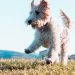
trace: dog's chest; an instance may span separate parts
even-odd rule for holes
[[[52,39],[51,34],[52,36],[51,32],[42,32],[41,34],[41,38],[42,44],[44,47],[48,47],[49,43],[50,43],[50,39]]]

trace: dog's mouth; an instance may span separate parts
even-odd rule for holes
[[[41,30],[42,29],[44,25],[39,22],[32,22],[31,25],[33,29],[40,29]]]
[[[32,28],[35,29],[36,27],[36,25],[32,25]]]
[[[35,28],[33,29],[38,28],[39,28],[38,24],[32,24],[32,28]]]
[[[34,29],[42,29],[43,27],[42,26],[40,27],[37,25],[31,27]]]
[[[37,25],[32,25],[33,28],[37,27],[35,26]]]
[[[36,20],[35,22],[32,22],[31,24],[33,29],[34,28],[39,28],[40,25],[39,24]]]

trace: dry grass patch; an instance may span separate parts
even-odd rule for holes
[[[75,75],[75,61],[69,61],[68,65],[66,66],[64,66],[60,64],[53,64],[47,65],[44,61],[40,60],[30,59],[12,59],[8,60],[4,60],[2,61],[1,59],[0,64],[0,75]]]

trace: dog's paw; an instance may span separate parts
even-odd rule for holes
[[[52,64],[52,61],[50,59],[46,59],[46,64]]]
[[[28,53],[32,53],[29,49],[25,49],[25,53],[30,54]]]

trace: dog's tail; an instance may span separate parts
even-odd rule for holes
[[[62,10],[60,10],[60,13],[62,17],[64,25],[69,29],[71,29],[73,24],[72,23],[72,22],[68,15]]]

